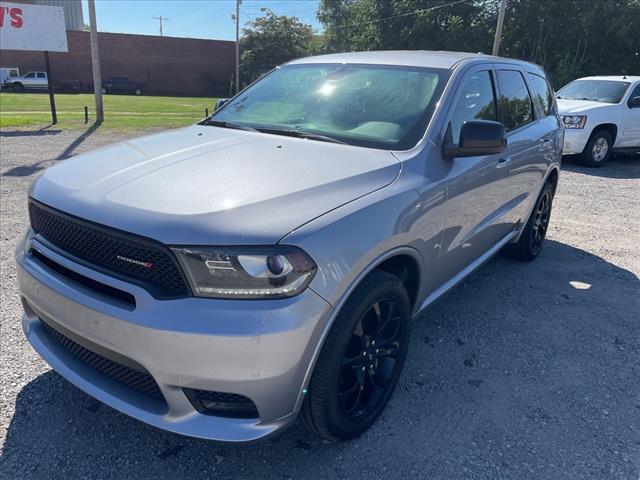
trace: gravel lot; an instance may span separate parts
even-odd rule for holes
[[[32,179],[45,167],[65,157],[122,139],[125,135],[97,132],[88,135],[55,131],[1,133],[1,319],[0,475],[3,479],[46,478],[296,478],[570,479],[638,479],[640,475],[640,196],[640,158],[617,157],[601,170],[590,170],[566,161],[555,203],[549,239],[538,261],[523,265],[498,256],[426,312],[414,325],[409,357],[398,389],[380,421],[360,439],[344,443],[325,442],[307,433],[299,424],[280,436],[250,445],[230,445],[191,439],[157,430],[98,403],[57,375],[33,351],[23,337],[19,323],[21,311],[16,289],[12,247],[27,223],[26,194]]]

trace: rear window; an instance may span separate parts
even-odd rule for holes
[[[533,115],[531,99],[523,77],[519,71],[513,70],[498,70],[497,74],[500,90],[499,104],[502,116],[502,120],[508,132],[521,127],[533,121]]]
[[[535,74],[529,73],[528,75],[533,92],[534,99],[540,107],[545,117],[552,113],[554,103],[553,102],[553,92],[544,78]]]

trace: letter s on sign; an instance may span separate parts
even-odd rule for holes
[[[23,13],[21,8],[12,8],[9,10],[9,14],[11,19],[11,26],[15,28],[21,28],[23,25],[23,20],[22,15]]]

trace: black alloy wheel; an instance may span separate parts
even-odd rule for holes
[[[392,395],[401,373],[408,349],[412,306],[407,291],[399,278],[385,271],[374,270],[359,285],[344,304],[330,329],[319,356],[302,406],[301,419],[308,429],[326,438],[346,440],[356,437],[372,425],[381,414]]]
[[[505,247],[505,252],[514,259],[525,261],[530,261],[534,259],[538,256],[542,249],[549,225],[555,188],[551,182],[547,181],[537,199],[535,205],[525,226],[517,242],[509,244]]]
[[[357,323],[344,355],[339,379],[338,392],[339,404],[344,417],[358,418],[375,409],[389,387],[398,363],[398,357],[400,350],[402,319],[394,299],[386,298],[374,303],[365,313]]]
[[[551,211],[552,197],[552,193],[549,189],[545,189],[536,206],[533,219],[532,232],[530,240],[530,247],[532,254],[537,255],[540,251],[544,241],[549,224]]]

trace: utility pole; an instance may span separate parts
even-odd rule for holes
[[[239,50],[239,26],[240,18],[239,20],[240,10],[240,6],[243,0],[236,0],[236,12],[235,16],[236,26],[235,54],[236,66],[235,75],[235,79],[236,95],[239,91],[240,86],[239,75],[239,63],[240,59]]]
[[[499,12],[494,40],[492,55],[496,56],[498,55],[501,41],[503,25],[505,12],[506,8],[507,0],[500,0]]]
[[[161,16],[157,17],[153,17],[151,18],[159,20],[159,24],[160,28],[159,29],[161,38],[163,35],[163,21],[168,21],[169,19],[169,18]]]
[[[92,65],[93,81],[95,99],[96,117],[96,124],[102,123],[104,119],[104,114],[102,96],[101,65],[99,56],[98,39],[95,6],[95,0],[88,0],[90,23],[90,38]]]

